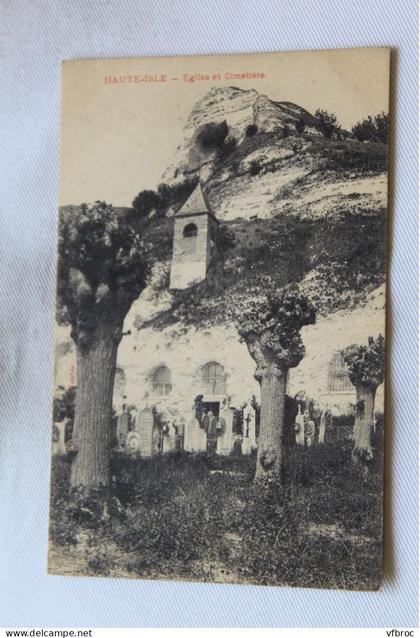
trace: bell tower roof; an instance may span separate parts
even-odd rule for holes
[[[207,198],[203,190],[200,181],[191,194],[175,214],[175,217],[187,217],[207,214],[216,218],[209,204]]]

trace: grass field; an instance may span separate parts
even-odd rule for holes
[[[54,461],[51,504],[50,549],[49,572],[56,573],[192,580],[355,589],[377,589],[380,582],[382,519],[382,498],[380,462],[373,468],[367,481],[352,467],[348,448],[338,444],[295,449],[290,450],[283,486],[262,492],[252,485],[255,457],[214,457],[204,454],[182,454],[149,459],[128,459],[120,455],[114,457],[112,494],[98,494],[85,498],[69,497],[68,485],[70,458],[64,457]]]

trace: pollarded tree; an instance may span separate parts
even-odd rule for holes
[[[348,368],[350,380],[356,388],[356,413],[353,436],[354,440],[353,457],[354,462],[360,462],[364,459],[372,458],[371,434],[374,421],[374,404],[377,387],[382,384],[384,377],[384,364],[385,360],[384,337],[380,334],[375,340],[371,335],[368,339],[368,345],[352,345],[343,351],[343,356]]]
[[[260,430],[255,481],[279,481],[283,458],[283,445],[284,411],[288,370],[297,366],[304,356],[304,348],[300,334],[301,327],[315,323],[315,312],[312,306],[296,287],[289,287],[280,291],[259,297],[248,297],[237,304],[234,315],[239,334],[247,346],[249,352],[257,366],[255,376],[261,387],[261,401]]]
[[[57,307],[59,322],[71,324],[71,335],[76,345],[77,361],[77,385],[74,427],[78,450],[71,467],[71,486],[89,489],[108,486],[110,479],[110,454],[113,390],[118,346],[122,337],[124,319],[133,302],[144,288],[151,268],[151,252],[144,244],[140,236],[126,221],[125,216],[104,202],[97,201],[92,207],[84,204],[75,209],[62,211],[59,222]]]

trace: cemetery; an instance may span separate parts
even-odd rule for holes
[[[117,449],[147,458],[159,454],[181,451],[201,453],[207,451],[207,429],[203,424],[204,415],[210,412],[216,427],[216,453],[227,456],[234,452],[247,455],[257,448],[260,420],[260,387],[254,378],[255,364],[234,328],[225,325],[204,330],[193,329],[181,336],[172,336],[172,330],[134,330],[134,311],[125,323],[130,329],[120,345],[113,397],[115,416],[114,444]],[[356,397],[356,390],[349,377],[341,351],[352,342],[365,342],[375,329],[383,309],[384,295],[379,293],[369,306],[363,308],[363,322],[358,310],[344,316],[339,313],[304,329],[305,358],[299,366],[288,371],[287,395],[294,400],[294,424],[296,444],[305,446],[305,421],[311,421],[316,427],[306,443],[320,443],[351,438]],[[170,273],[170,288],[188,288],[206,278],[215,247],[212,235],[218,223],[199,184],[174,217],[173,252]],[[76,383],[74,348],[67,338],[67,350],[57,363],[58,395]],[[61,434],[61,443],[56,446],[57,453],[63,452],[68,442],[64,441],[65,423],[55,423]],[[376,408],[379,415],[383,414],[383,385],[376,395]]]
[[[323,110],[313,117],[293,103],[274,103],[265,96],[232,88],[212,89],[192,112],[166,180],[153,191],[140,191],[130,208],[117,208],[105,202],[62,207],[60,215],[49,567],[49,573],[154,578],[371,590],[380,587],[382,539],[382,479],[384,423],[384,336],[385,144],[350,140]],[[219,113],[224,108],[231,122],[196,118],[207,109]]]

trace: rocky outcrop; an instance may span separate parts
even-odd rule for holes
[[[300,119],[308,126],[315,127],[318,120],[304,109],[290,102],[274,102],[264,95],[258,97],[255,102],[253,107],[254,113],[254,123],[258,128],[259,131],[266,132],[282,129],[286,126],[295,126]]]
[[[163,182],[170,182],[178,176],[180,172],[187,173],[197,168],[195,164],[190,165],[189,159],[191,156],[190,152],[194,144],[196,131],[205,124],[212,122],[221,122],[226,121],[231,135],[238,139],[244,134],[246,127],[254,122],[254,105],[258,97],[257,91],[253,90],[247,91],[232,87],[212,88],[195,106],[189,116],[184,128],[184,138],[177,150],[172,164],[168,167],[163,176]]]
[[[315,126],[317,122],[316,118],[300,107],[289,102],[274,102],[264,95],[259,95],[256,90],[244,90],[233,87],[213,88],[195,105],[189,116],[184,128],[184,138],[177,150],[173,163],[168,167],[163,176],[163,182],[170,182],[177,178],[180,173],[189,173],[198,169],[197,152],[195,148],[195,139],[197,131],[204,125],[208,123],[218,123],[226,121],[229,131],[229,135],[239,141],[243,139],[247,126],[256,125],[259,132],[269,132],[281,129],[286,126],[294,126],[298,120],[303,120],[307,126]]]
[[[274,101],[254,90],[242,90],[231,86],[212,89],[193,108],[184,127],[184,136],[172,163],[163,175],[163,181],[172,184],[183,181],[193,175],[198,176],[205,187],[211,205],[219,220],[266,218],[281,214],[292,214],[315,217],[330,216],[336,210],[346,207],[370,210],[386,208],[387,192],[385,171],[379,169],[386,166],[384,146],[382,162],[379,150],[350,139],[345,131],[340,131],[336,139],[323,139],[319,120],[301,107],[288,101]],[[196,139],[205,124],[220,124],[226,121],[229,137],[235,139],[237,145],[227,153],[203,149]],[[304,123],[304,131],[295,125],[299,122]],[[256,126],[252,133],[247,129],[251,125]]]

